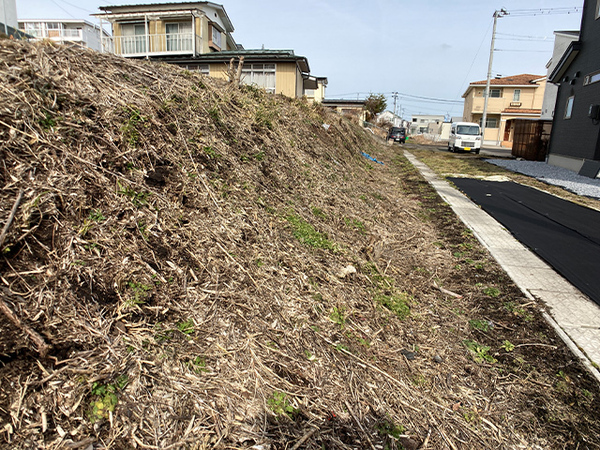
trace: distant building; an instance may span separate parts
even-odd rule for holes
[[[597,0],[584,0],[581,27],[579,40],[571,42],[549,77],[550,83],[559,83],[556,105],[549,146],[548,163],[569,169],[591,177],[598,177],[600,169],[600,4]]]
[[[356,117],[363,121],[366,120],[365,100],[356,100],[334,99],[325,99],[322,101],[322,105],[339,113],[342,114]]]
[[[34,40],[50,40],[62,44],[72,43],[87,47],[97,51],[101,51],[101,42],[103,38],[109,38],[110,36],[106,31],[101,30],[100,26],[91,23],[85,20],[71,19],[41,20],[37,19],[23,19],[18,21],[19,30],[31,37]]]
[[[526,74],[505,77],[499,77],[491,80],[485,129],[484,141],[496,143],[511,148],[513,138],[513,123],[515,119],[540,119],[546,83],[546,76]],[[465,99],[463,116],[465,121],[481,124],[485,100],[484,93],[487,80],[471,82],[462,97]]]
[[[445,115],[412,115],[410,125],[410,134],[417,134],[430,133],[439,134],[439,130],[441,126],[445,119]]]
[[[554,31],[555,38],[553,54],[546,66],[547,70],[547,77],[549,77],[556,67],[565,51],[571,43],[578,40],[579,36],[579,31]],[[542,108],[541,119],[546,120],[552,120],[554,115],[556,100],[558,92],[558,85],[551,83],[547,83],[545,89]]]
[[[390,111],[386,111],[378,115],[377,120],[378,124],[387,122],[392,124],[392,126],[399,127],[408,127],[408,122]]]

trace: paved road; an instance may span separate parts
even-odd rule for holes
[[[497,147],[485,146],[480,150],[480,156],[496,158],[512,158],[511,153],[511,149],[501,147]],[[416,145],[423,146],[433,150],[448,153],[447,145],[445,142],[441,142],[433,145],[419,144],[413,144]],[[470,155],[476,157],[474,153],[472,154],[468,152],[455,153],[464,156]]]

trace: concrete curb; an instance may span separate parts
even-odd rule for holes
[[[517,240],[500,224],[467,197],[438,176],[427,166],[421,162],[412,154],[405,150],[404,154],[407,158],[436,190],[443,200],[447,202],[465,225],[472,230],[474,235],[491,254],[517,285],[528,299],[541,301],[550,312],[544,312],[544,317],[574,354],[579,358],[600,384],[600,371],[594,361],[600,362],[600,307],[575,288],[543,261]]]

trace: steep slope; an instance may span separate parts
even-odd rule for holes
[[[600,443],[593,399],[598,389],[542,320],[535,305],[529,305],[405,160],[350,121],[304,102],[271,95],[252,87],[240,88],[170,66],[131,61],[74,48],[4,41],[0,43],[0,81],[1,219],[9,227],[2,248],[2,320],[0,324],[0,442],[6,448],[318,448],[428,447],[481,448],[567,445],[571,442]],[[539,348],[522,347],[518,355],[483,345],[506,335],[486,335],[493,324],[516,343],[538,341]],[[568,380],[563,393],[552,390],[530,399],[540,385],[551,387],[558,367]],[[558,420],[555,430],[546,430],[546,411]],[[364,151],[386,164],[364,158]],[[502,309],[510,301],[514,310]]]

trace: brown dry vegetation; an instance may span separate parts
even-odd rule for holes
[[[0,448],[296,449],[405,448],[599,448],[599,387],[541,318],[541,306],[527,300],[394,146],[387,146],[347,120],[304,102],[270,95],[251,87],[238,88],[173,67],[126,60],[69,47],[25,44],[6,40],[0,42],[0,220],[10,228],[1,249],[0,392]],[[372,154],[385,165],[366,160],[360,152]]]

